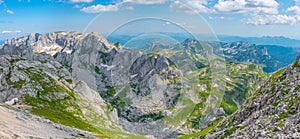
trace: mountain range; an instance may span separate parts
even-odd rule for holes
[[[281,36],[276,36],[270,37],[272,36],[254,37],[244,37],[234,36],[222,35],[218,35],[218,39],[222,42],[242,41],[247,42],[254,44],[261,45],[274,45],[288,47],[292,47],[299,48],[300,46],[300,40],[294,39],[289,38]]]
[[[298,62],[276,72],[269,77],[268,72],[273,72],[289,63],[280,61],[280,57],[272,57],[266,48],[271,46],[259,46],[244,42],[231,42],[227,43],[211,42],[205,42],[193,39],[186,39],[180,43],[164,44],[157,42],[138,41],[131,45],[139,47],[124,47],[119,42],[113,43],[96,33],[55,32],[46,34],[33,33],[19,38],[7,40],[0,47],[0,79],[1,83],[0,92],[0,114],[10,122],[1,121],[0,126],[0,135],[9,138],[13,137],[30,138],[157,138],[181,138],[199,136],[210,138],[235,137],[257,137],[261,131],[258,126],[251,125],[251,121],[256,120],[268,129],[272,125],[279,125],[265,132],[266,137],[276,134],[281,137],[289,136],[294,137],[298,135],[299,129],[296,119],[299,112],[297,96],[297,78],[294,78],[297,72]],[[44,127],[52,132],[44,133],[41,129],[34,133],[25,125],[29,122],[34,124],[30,127]],[[265,118],[267,112],[273,113],[272,117],[280,119],[276,122],[272,121],[264,123],[259,117]],[[275,47],[295,54],[294,49]],[[281,124],[290,120],[290,124]],[[280,107],[274,109],[273,104]]]
[[[181,42],[188,38],[196,39],[197,38],[201,41],[211,41],[228,42],[247,42],[251,44],[262,45],[274,45],[287,47],[298,48],[300,47],[300,40],[286,37],[282,36],[272,36],[252,37],[246,37],[236,36],[224,35],[214,34],[216,35],[208,34],[199,34],[195,33],[191,34],[187,33],[177,33],[167,32],[169,33],[163,32],[158,32],[151,35],[157,34],[161,34],[164,35],[169,36],[178,41],[179,42]],[[129,40],[130,40],[138,36],[142,35],[144,34],[134,34],[128,35],[124,34],[120,35],[116,34],[111,34],[107,39],[113,42],[118,41],[123,44]]]

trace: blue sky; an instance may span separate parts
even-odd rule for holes
[[[300,0],[173,0],[169,1],[165,0],[73,0],[0,0],[0,40],[32,32],[44,33],[56,31],[74,31],[85,32],[96,31],[102,34],[117,33],[129,33],[166,31],[167,32],[178,32],[185,31],[195,33],[222,34],[226,35],[247,36],[283,36],[300,39]]]

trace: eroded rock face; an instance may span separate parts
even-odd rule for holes
[[[176,104],[180,95],[181,87],[181,73],[171,61],[160,55],[144,55],[136,51],[123,49],[119,50],[113,48],[109,53],[99,52],[95,68],[97,88],[102,98],[112,105],[117,109],[120,118],[119,122],[125,129],[134,133],[155,135],[157,137],[162,138],[171,134],[176,134],[174,131],[170,130],[163,133],[159,131],[166,127],[163,120],[160,120],[167,114],[168,109]],[[153,130],[146,130],[142,128],[149,124],[148,128]]]
[[[135,92],[140,96],[146,96],[150,94],[151,92],[151,87],[150,89],[149,80],[150,82],[152,76],[157,74],[160,75],[161,79],[168,80],[174,79],[174,81],[176,77],[180,77],[180,72],[175,70],[175,65],[166,58],[162,56],[158,55],[159,56],[152,56],[142,55],[142,56],[135,60],[135,61],[132,65],[129,70],[129,72],[131,75],[130,81],[132,86],[135,86]],[[152,85],[153,86],[152,88],[156,86]],[[173,66],[173,68],[171,67],[169,66]]]
[[[177,133],[172,129],[161,132],[166,126],[162,118],[168,115],[169,108],[176,105],[180,96],[182,75],[174,63],[167,58],[160,55],[146,55],[134,50],[122,49],[120,45],[113,44],[109,42],[97,33],[82,34],[74,33],[57,32],[43,35],[39,34],[33,34],[17,39],[8,40],[2,47],[1,54],[7,54],[21,56],[29,54],[25,57],[35,62],[35,67],[41,64],[36,62],[42,62],[47,68],[52,69],[62,75],[58,77],[51,75],[56,78],[73,79],[84,81],[91,89],[96,90],[105,101],[114,107],[117,113],[118,117],[112,115],[117,123],[119,122],[124,128],[134,133],[153,135],[157,137],[162,138],[169,136],[177,135]],[[19,90],[4,88],[9,91],[7,94],[20,94],[22,93],[11,93]],[[18,96],[5,96],[6,101]],[[142,127],[146,125],[150,125],[146,128],[154,129],[145,131]],[[66,70],[65,73],[60,71],[56,71],[57,68]],[[55,65],[49,63],[49,61],[57,61]],[[18,82],[18,78],[13,78],[14,82]],[[34,89],[28,89],[32,92],[37,92]],[[56,66],[63,66],[66,68],[54,67]],[[31,94],[36,97],[37,93]],[[1,62],[4,64],[10,62]],[[11,72],[11,69],[6,70]]]
[[[12,100],[14,98],[23,99],[21,95],[37,96],[39,92],[44,90],[46,88],[42,88],[44,84],[42,83],[49,83],[53,84],[53,80],[60,80],[60,84],[70,84],[66,81],[72,79],[69,72],[63,68],[63,66],[52,58],[47,55],[40,54],[33,58],[37,60],[28,60],[20,57],[12,56],[5,55],[0,57],[0,61],[1,61],[0,65],[1,83],[1,94],[0,101],[3,102]],[[42,70],[44,74],[40,74]]]
[[[253,94],[253,96],[246,101],[239,111],[234,114],[231,118],[227,119],[220,124],[212,133],[206,136],[208,138],[222,138],[220,137],[234,138],[296,138],[300,136],[300,123],[299,119],[300,109],[300,84],[299,77],[300,69],[299,58],[293,64],[284,69],[282,69],[273,74],[257,92]]]

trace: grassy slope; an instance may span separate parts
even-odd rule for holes
[[[246,127],[244,126],[234,126],[233,123],[226,124],[230,121],[230,120],[232,116],[232,115],[225,118],[227,119],[222,120],[218,120],[218,119],[213,122],[213,124],[208,126],[199,132],[182,136],[179,137],[179,139],[198,138],[205,137],[205,135],[211,131],[213,131],[213,129],[218,128],[222,129],[226,128],[228,129],[224,131],[223,139],[224,138],[230,135],[235,131],[238,129],[242,129]],[[267,81],[266,84],[276,82],[281,74],[285,69],[283,68],[272,74]],[[292,96],[294,97],[290,97],[290,99],[280,99],[276,101],[276,102],[271,105],[276,106],[282,101],[287,102],[288,102],[289,106],[294,104],[295,100],[296,102],[296,97]],[[278,116],[276,125],[277,124],[278,125],[282,124],[282,119],[286,118],[289,111]],[[253,95],[246,100],[245,104],[249,103],[253,98],[258,96],[260,94],[257,92],[256,91]],[[300,86],[298,87],[299,89],[300,87]]]
[[[192,127],[197,128],[197,123],[199,119],[203,114],[203,112],[207,99],[214,89],[211,85],[212,77],[213,77],[211,73],[210,68],[206,67],[201,68],[197,69],[190,73],[185,73],[183,81],[187,81],[189,86],[189,87],[183,90],[181,99],[177,105],[172,111],[171,115],[165,118],[164,119],[168,125],[178,126],[182,126],[186,128]],[[259,82],[261,82],[268,76],[262,70],[260,66],[252,64],[246,64],[238,63],[230,62],[232,63],[227,62],[226,65],[227,69],[227,73],[226,78],[218,79],[219,81],[227,83],[224,87],[226,91],[220,105],[228,116],[238,110],[238,106],[258,88]],[[185,55],[181,53],[177,50],[167,49],[158,49],[154,51],[176,61],[173,62],[177,63],[179,68],[185,68],[185,61],[180,61],[189,58],[196,63],[199,62],[192,52],[190,55]],[[208,63],[202,63],[205,65]]]

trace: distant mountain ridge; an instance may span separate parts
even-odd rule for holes
[[[186,38],[190,38],[195,39],[202,41],[217,41],[226,43],[227,42],[235,42],[240,41],[258,45],[274,45],[288,47],[300,47],[300,40],[282,36],[272,36],[252,37],[232,36],[228,35],[208,34],[198,34],[178,33],[170,33],[172,32],[166,33],[160,33],[160,32],[156,34],[162,34],[171,37],[179,42],[183,42]],[[129,40],[140,35],[141,34],[136,34],[126,35],[122,34],[124,35],[114,35],[108,36],[108,40],[112,42],[118,41],[122,44],[123,44]]]
[[[245,42],[230,42],[226,43],[221,43],[221,46],[217,45],[214,48],[215,53],[224,54],[224,57],[229,61],[234,61],[246,63],[260,64],[264,65],[263,70],[268,73],[273,72],[279,69],[280,68],[284,67],[284,64],[282,64],[281,60],[275,60],[269,53],[267,48],[263,46],[259,46]]]
[[[281,62],[285,68],[286,65],[287,66],[295,61],[295,57],[297,57],[300,51],[300,48],[294,48],[281,46],[275,45],[259,45],[257,46],[264,47],[268,50],[269,55],[274,59]]]
[[[258,45],[273,45],[289,47],[300,47],[300,40],[288,38],[289,37],[278,36],[270,37],[272,36],[254,37],[246,37],[232,36],[218,35],[218,39],[222,42],[231,42],[240,41],[247,42]]]
[[[179,43],[162,43],[159,41],[154,39],[150,41],[145,41],[145,39],[141,39],[135,40],[129,43],[126,43],[126,48],[130,49],[134,49],[142,51],[147,52],[155,51],[161,49],[168,49],[168,48],[177,50],[182,49],[186,49],[188,53],[196,53],[202,55],[205,50],[201,47],[206,46],[200,44],[209,44],[213,49],[214,54],[225,58],[228,62],[232,61],[233,62],[239,62],[251,64],[258,64],[263,65],[263,70],[268,73],[273,72],[293,62],[294,58],[290,56],[291,52],[293,55],[297,54],[296,49],[285,47],[280,47],[282,51],[290,53],[281,53],[281,51],[274,50],[271,46],[266,47],[253,44],[246,42],[239,42],[241,41],[224,43],[216,42],[210,42],[200,41],[193,39],[189,38]],[[287,57],[290,59],[282,59],[276,55],[280,54],[283,57]],[[268,48],[271,50],[273,56],[269,55]],[[275,59],[271,56],[277,57],[277,59]],[[188,47],[190,46],[196,46],[194,47]]]

